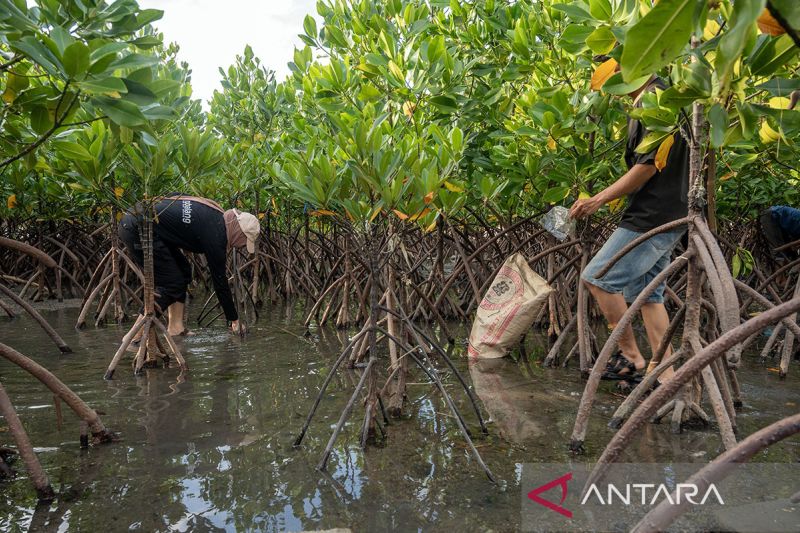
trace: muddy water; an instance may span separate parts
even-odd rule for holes
[[[112,383],[101,379],[123,331],[117,327],[73,331],[77,310],[46,311],[45,315],[76,351],[62,356],[29,319],[0,320],[0,339],[44,364],[83,397],[123,439],[119,443],[79,450],[77,419],[65,411],[64,426],[58,430],[52,397],[34,380],[6,361],[0,361],[0,374],[60,498],[51,505],[38,507],[25,473],[14,481],[0,483],[0,530],[105,531],[303,530],[348,527],[354,531],[421,530],[513,531],[519,525],[519,463],[570,461],[566,447],[582,384],[574,370],[549,370],[533,365],[504,364],[474,381],[493,420],[489,437],[475,440],[488,466],[506,482],[501,490],[490,485],[470,456],[440,395],[416,373],[411,377],[409,418],[393,423],[386,446],[361,452],[357,446],[359,417],[355,416],[340,439],[326,475],[314,469],[340,412],[358,379],[358,371],[339,372],[300,451],[290,446],[342,341],[333,331],[316,331],[309,341],[300,338],[302,318],[287,309],[268,311],[245,340],[231,337],[221,328],[208,328],[181,342],[192,372],[182,381],[175,369],[150,370],[137,378],[123,365]],[[798,410],[800,403],[800,367],[794,363],[787,381],[749,360],[741,376],[745,405],[738,422],[745,434]],[[719,452],[719,441],[713,429],[670,435],[667,425],[650,425],[628,452],[627,461],[658,461],[705,462]],[[620,400],[611,385],[604,385],[589,434],[588,454],[576,460],[592,461],[612,434],[604,425]],[[779,443],[757,459],[792,462],[800,459],[800,440]],[[446,380],[473,427],[475,423],[452,376]],[[0,423],[0,444],[10,444],[4,424]],[[544,347],[531,346],[537,361]],[[456,363],[469,376],[464,358]]]

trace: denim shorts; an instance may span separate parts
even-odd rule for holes
[[[679,229],[655,235],[640,244],[624,256],[599,280],[595,276],[617,252],[643,233],[617,227],[608,240],[591,260],[580,277],[588,283],[612,294],[622,294],[628,303],[632,303],[642,290],[662,271],[669,265],[672,251],[685,232],[685,229]],[[666,283],[662,282],[648,298],[647,303],[663,303]]]

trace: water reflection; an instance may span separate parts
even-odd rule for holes
[[[472,459],[439,392],[415,373],[409,386],[408,418],[391,424],[385,447],[360,451],[357,432],[361,422],[358,409],[334,451],[327,474],[314,469],[341,410],[360,374],[359,370],[338,373],[301,450],[290,446],[334,358],[346,340],[343,332],[316,329],[308,341],[300,340],[303,316],[290,309],[267,313],[246,339],[231,338],[220,329],[206,329],[180,342],[192,371],[184,377],[175,369],[150,370],[137,379],[123,366],[112,383],[100,379],[121,335],[119,328],[72,331],[76,310],[62,311],[54,323],[78,352],[64,357],[49,349],[49,340],[25,320],[0,321],[0,337],[44,363],[102,413],[106,425],[121,433],[121,443],[81,451],[77,444],[77,421],[66,414],[62,431],[56,428],[51,396],[14,367],[0,362],[3,382],[14,400],[37,449],[49,450],[40,457],[60,497],[54,504],[39,507],[25,477],[0,486],[0,531],[29,528],[34,531],[83,530],[202,531],[259,529],[273,531],[351,527],[354,531],[435,529],[514,530],[518,526],[520,462],[569,460],[565,447],[583,384],[574,370],[552,370],[500,360],[467,368],[460,345],[453,355],[460,372],[470,375],[475,390],[492,421],[489,437],[476,437],[475,444],[491,468],[509,484],[504,492],[491,487]],[[797,372],[781,383],[758,368],[742,376],[746,405],[739,422],[745,434],[792,411],[800,402]],[[713,429],[674,436],[666,425],[646,427],[627,459],[653,461],[674,457],[702,461],[716,455],[719,442]],[[611,434],[604,424],[619,400],[603,388],[589,432],[589,461]],[[446,385],[476,436],[480,433],[469,403],[453,377],[444,373]],[[796,442],[788,441],[765,456],[792,460],[798,457]]]

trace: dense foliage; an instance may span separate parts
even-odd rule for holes
[[[295,51],[288,80],[278,81],[249,48],[222,75],[222,91],[216,92],[206,114],[191,97],[190,70],[176,61],[177,46],[166,46],[152,26],[162,12],[139,8],[135,1],[39,1],[29,8],[24,0],[0,0],[1,193],[3,217],[89,218],[113,204],[125,204],[140,196],[181,188],[265,212],[340,216],[362,225],[397,218],[432,230],[442,217],[467,217],[474,211],[501,225],[585,193],[591,194],[620,175],[628,112],[643,121],[651,132],[639,150],[660,147],[666,153],[681,121],[688,120],[693,102],[702,101],[717,164],[713,180],[722,217],[751,217],[768,204],[800,202],[797,170],[800,112],[788,110],[791,92],[799,89],[797,31],[800,26],[800,6],[789,0],[772,0],[769,5],[790,32],[768,14],[766,0],[587,0],[563,1],[323,0],[317,4],[318,18],[306,16],[301,37],[306,46]],[[634,113],[624,94],[656,72],[671,86],[646,98]]]

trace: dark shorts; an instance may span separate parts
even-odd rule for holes
[[[174,302],[186,302],[186,291],[192,279],[192,270],[190,264],[179,248],[166,244],[154,234],[153,243],[153,257],[155,285],[155,302],[162,312]],[[127,214],[121,219],[118,230],[118,234],[128,253],[139,267],[143,269],[144,261],[143,252],[138,229],[138,222],[135,216]]]
[[[581,276],[583,280],[611,294],[622,294],[627,302],[631,303],[654,278],[669,265],[672,251],[685,232],[685,228],[662,233],[649,238],[622,257],[601,279],[595,276],[626,244],[643,234],[642,233],[619,227],[592,259],[584,270]],[[647,303],[663,303],[666,283],[662,282],[648,298]]]

